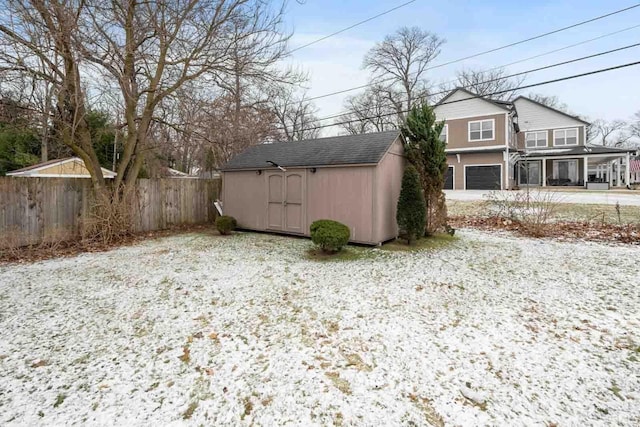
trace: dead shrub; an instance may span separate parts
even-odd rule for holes
[[[133,232],[134,209],[135,209],[137,197],[132,193],[126,193],[119,197],[112,197],[106,194],[96,194],[91,201],[90,210],[87,218],[82,221],[81,226],[81,230],[82,240],[86,242],[95,242],[108,245],[131,236]]]
[[[494,191],[485,196],[486,199],[485,204],[491,216],[494,216],[512,221],[519,225],[518,229],[525,235],[533,237],[542,237],[547,235],[547,231],[549,226],[553,221],[560,199],[557,193],[549,191],[543,191],[538,189],[518,192],[510,192]]]
[[[2,231],[3,237],[0,243],[0,259],[15,259],[19,254],[20,248],[27,245],[24,240],[24,236],[22,231],[18,228],[13,228]]]

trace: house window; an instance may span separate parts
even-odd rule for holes
[[[446,144],[448,141],[448,126],[449,125],[445,124],[442,129],[441,133],[440,134],[440,140]]]
[[[547,131],[540,131],[538,132],[526,132],[525,136],[526,148],[532,148],[547,147]]]
[[[565,185],[574,184],[578,183],[579,179],[578,174],[578,160],[554,160],[553,163],[553,178],[556,185]]]
[[[573,128],[571,129],[564,129],[554,130],[553,135],[554,133],[554,146],[563,146],[578,145],[578,128]]]
[[[519,164],[519,174],[518,181],[520,185],[534,185],[536,186],[541,185],[541,161],[524,161]]]
[[[494,130],[495,122],[494,118],[489,120],[471,121],[468,125],[469,137],[469,141],[479,141],[494,140]]]

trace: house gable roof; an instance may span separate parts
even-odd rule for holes
[[[83,160],[77,157],[69,157],[67,158],[51,160],[12,171],[9,172],[5,175],[9,176],[42,177],[84,177],[89,178],[90,175],[85,165]],[[80,174],[70,174],[58,173],[52,174],[44,173],[40,173],[40,171],[56,166],[72,162],[78,164],[82,169]],[[114,178],[117,174],[114,172],[105,168],[101,168],[104,178]]]
[[[400,135],[398,130],[375,133],[340,136],[307,140],[296,142],[282,142],[270,144],[263,144],[250,147],[230,160],[222,169],[227,170],[256,169],[267,169],[272,167],[267,161],[273,162],[283,167],[303,167],[366,164],[377,164]]]
[[[465,92],[466,94],[470,95],[470,99],[478,99],[482,100],[507,111],[511,111],[509,103],[502,101],[494,101],[488,98],[479,95],[462,87],[457,87],[452,90],[443,98],[439,102],[435,104],[434,108],[440,105],[445,105],[446,101],[459,91]],[[456,102],[462,102],[465,100],[455,101]]]
[[[14,174],[21,173],[38,170],[55,165],[65,163],[70,161],[74,158],[72,157],[50,160],[40,163],[25,167],[15,170],[8,172],[8,174]]]
[[[547,109],[556,113],[564,116],[578,121],[588,126],[592,124],[578,117],[564,112],[534,100],[523,95],[517,97],[512,101],[517,113],[517,107],[516,102],[521,99],[523,99],[528,101],[539,106]]]

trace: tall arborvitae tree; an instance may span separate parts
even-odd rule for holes
[[[447,228],[447,217],[445,199],[443,191],[444,185],[444,177],[447,167],[445,144],[440,138],[440,134],[444,126],[444,122],[436,122],[435,112],[426,103],[411,109],[401,130],[405,140],[405,153],[409,162],[416,168],[419,174],[426,205],[425,237]]]
[[[416,169],[413,165],[408,165],[405,169],[402,181],[402,185],[397,207],[396,219],[402,237],[406,238],[410,245],[423,234],[425,227],[425,218],[426,210],[425,201],[420,183],[420,177]]]

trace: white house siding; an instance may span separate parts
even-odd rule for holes
[[[488,101],[478,98],[470,98],[475,95],[462,90],[458,90],[448,98],[440,105],[434,106],[434,111],[438,120],[448,120],[498,114],[503,114],[508,111]],[[463,98],[468,100],[461,101]]]
[[[583,127],[584,123],[576,119],[572,118],[523,98],[518,98],[514,103],[518,116],[518,121],[521,131],[539,130],[574,127]]]

